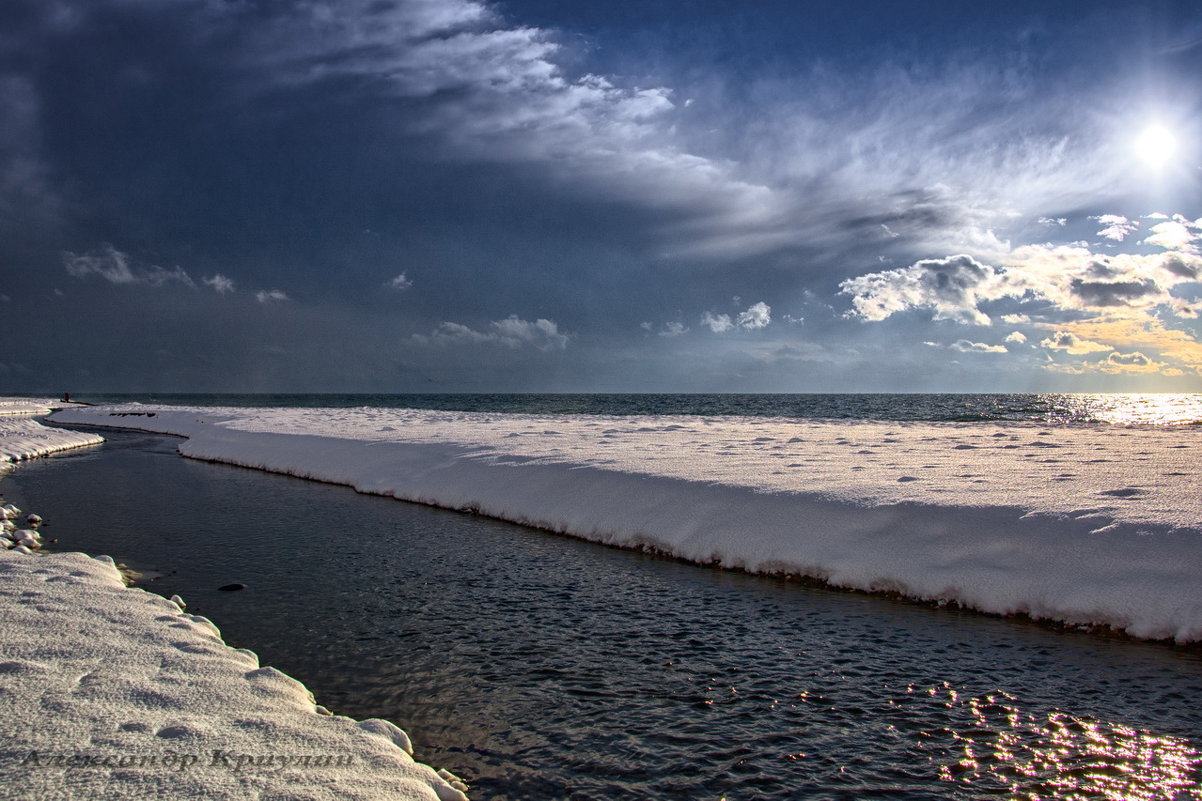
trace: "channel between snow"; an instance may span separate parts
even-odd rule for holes
[[[0,523],[4,523],[0,563],[0,697],[3,701],[0,798],[222,799],[268,798],[299,801],[465,801],[466,785],[450,773],[414,761],[408,735],[391,723],[380,719],[358,721],[328,713],[302,684],[273,668],[261,666],[254,652],[227,647],[212,621],[184,612],[184,603],[125,586],[111,557],[72,553],[40,553],[39,519],[8,504],[0,506]],[[49,408],[0,399],[0,465],[104,441],[99,436],[46,427],[17,414],[45,414]],[[17,530],[13,519],[33,528]]]
[[[1193,429],[1043,428],[1034,425],[873,423],[727,418],[518,415],[379,409],[252,409],[153,407],[136,405],[65,410],[55,420],[136,428],[188,437],[178,448],[183,455],[353,486],[363,492],[473,512],[613,545],[652,550],[695,562],[764,573],[809,576],[840,587],[960,604],[980,611],[1115,629],[1143,638],[1202,641],[1202,518]]]

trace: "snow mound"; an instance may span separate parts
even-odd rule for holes
[[[406,748],[409,739],[392,724],[328,715],[303,685],[273,668],[260,666],[254,653],[226,646],[211,621],[184,613],[177,603],[124,585],[111,559],[72,553],[28,557],[11,551],[0,553],[0,696],[4,704],[0,756],[7,777],[0,785],[0,798],[209,799],[422,799],[446,801],[465,798],[466,786],[450,773],[415,762]]]

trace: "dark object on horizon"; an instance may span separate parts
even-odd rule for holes
[[[63,397],[63,402],[69,402],[71,401],[69,393],[64,392]]]
[[[246,588],[246,585],[241,583],[231,583],[218,588],[219,591],[238,591]]]

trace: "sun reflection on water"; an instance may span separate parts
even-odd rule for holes
[[[1194,393],[1100,393],[1096,394],[1045,394],[1038,396],[1044,408],[1049,423],[1105,423],[1121,425],[1177,425],[1202,424],[1202,394]]]
[[[1041,714],[1024,713],[1017,698],[1003,691],[964,699],[946,684],[924,690],[909,688],[913,696],[929,698],[958,713],[962,725],[921,732],[924,747],[938,767],[940,778],[965,790],[1023,800],[1071,799],[1199,801],[1202,797],[1202,755],[1189,740],[1057,711]]]

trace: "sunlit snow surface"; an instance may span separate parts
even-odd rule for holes
[[[811,576],[841,587],[896,593],[925,600],[954,601],[982,611],[1109,627],[1143,638],[1202,640],[1202,503],[1198,495],[1197,427],[1042,427],[1036,424],[859,422],[736,417],[531,415],[364,408],[280,409],[150,407],[136,405],[65,410],[53,419],[138,428],[187,436],[179,448],[184,455],[350,485],[364,491],[488,515],[615,545],[650,549],[697,562],[762,572]]]
[[[0,416],[24,416],[46,414],[50,412],[52,405],[48,400],[19,398],[0,398]]]
[[[0,635],[5,647],[0,662],[0,694],[4,707],[2,759],[5,773],[0,798],[183,798],[216,799],[271,798],[308,799],[463,799],[463,794],[408,753],[408,738],[389,722],[322,715],[305,686],[271,667],[261,667],[253,652],[226,647],[213,623],[189,614],[161,596],[125,588],[111,559],[68,553],[39,556],[0,550]]]
[[[50,413],[50,403],[33,400],[0,398],[0,477],[10,470],[12,463],[69,449],[103,443],[103,438],[95,434],[78,432],[43,426],[32,417],[36,415],[44,415]]]

